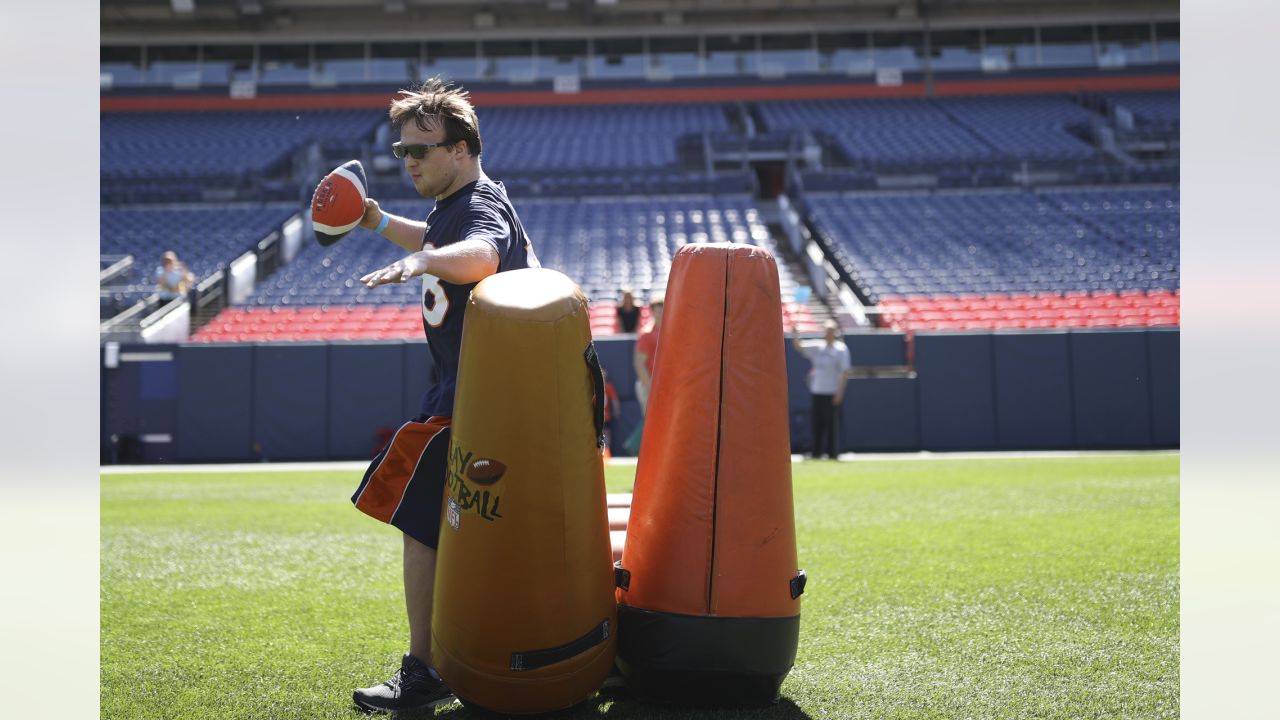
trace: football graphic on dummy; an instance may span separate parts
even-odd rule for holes
[[[323,246],[328,246],[338,241],[359,224],[365,212],[366,186],[366,177],[362,164],[357,160],[350,160],[326,175],[317,187],[312,197],[311,212],[313,227],[317,241]]]
[[[490,485],[498,481],[505,472],[506,468],[504,464],[496,460],[484,458],[480,458],[472,461],[466,468],[466,476],[478,485]]]

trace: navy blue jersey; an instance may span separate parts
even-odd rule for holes
[[[443,247],[465,240],[479,239],[493,245],[499,257],[498,272],[540,266],[520,221],[502,185],[484,177],[438,202],[428,217],[423,247]],[[477,283],[456,285],[427,274],[422,276],[422,305],[423,325],[434,364],[434,384],[422,399],[422,412],[426,415],[451,416],[457,379],[464,315],[470,293]]]

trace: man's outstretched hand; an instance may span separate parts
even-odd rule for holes
[[[428,255],[424,252],[418,252],[407,256],[385,267],[363,276],[360,281],[370,288],[389,283],[402,283],[426,273],[428,269]]]

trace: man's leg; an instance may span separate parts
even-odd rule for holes
[[[827,401],[828,409],[828,415],[827,430],[828,434],[827,441],[828,453],[832,459],[838,458],[838,423],[839,407],[834,404],[834,396],[830,396]]]
[[[409,653],[427,665],[431,665],[431,626],[436,550],[404,534],[403,573],[406,605],[410,634]]]
[[[431,629],[436,551],[412,537],[435,538],[439,531],[439,515],[449,443],[448,418],[431,418],[426,422],[416,420],[404,425],[385,456],[378,458],[356,496],[357,507],[401,529],[403,536],[403,575],[406,608],[410,629],[410,650],[402,657],[400,667],[388,680],[373,686],[356,689],[352,696],[357,706],[369,711],[392,712],[429,708],[452,700],[452,692],[431,669]],[[398,524],[395,520],[399,510],[407,512]],[[366,505],[379,513],[368,512]]]
[[[388,680],[378,685],[355,690],[353,696],[355,703],[362,709],[379,712],[392,712],[429,708],[448,701],[452,698],[451,690],[431,671],[431,620],[436,559],[436,551],[405,534],[403,564],[406,606],[410,629],[410,653],[402,658],[401,668]]]
[[[817,459],[821,456],[822,439],[824,428],[824,423],[822,409],[822,396],[813,393],[811,408],[811,431],[812,435],[811,450],[811,455],[813,459]]]

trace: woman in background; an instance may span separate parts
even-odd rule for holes
[[[630,288],[622,288],[619,306],[617,307],[618,333],[634,333],[638,325],[640,310],[635,304],[633,292]]]
[[[162,304],[174,299],[184,297],[194,282],[194,275],[178,257],[174,251],[166,251],[162,257],[162,266],[156,270],[157,282],[157,288]]]

